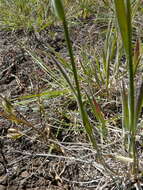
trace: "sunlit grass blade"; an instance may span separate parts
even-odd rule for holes
[[[130,141],[129,134],[128,134],[130,130],[129,129],[129,114],[128,99],[128,95],[125,88],[124,82],[122,80],[122,87],[121,91],[122,101],[122,120],[123,134],[124,140],[123,138],[125,149],[129,150]]]
[[[129,131],[129,112],[128,107],[129,109],[128,104],[128,95],[125,88],[123,81],[122,83],[122,88],[121,92],[122,98],[122,118],[123,116],[122,121],[122,126],[125,130],[126,132]]]
[[[56,60],[52,55],[52,58],[60,71],[68,84],[75,96],[77,99],[77,95],[76,90],[72,83],[71,83],[70,79],[67,74],[63,66],[59,63],[58,64],[58,60],[57,62]]]
[[[112,78],[118,78],[119,80],[120,76],[120,72],[119,73],[120,69],[119,69],[121,65],[122,64],[120,60],[121,60],[123,54],[123,50],[121,42],[120,44],[119,35],[116,40],[116,50],[114,62],[115,66],[114,67],[113,74],[114,72],[114,77]],[[122,76],[123,74],[124,73],[121,74]],[[117,33],[116,35],[118,35]]]
[[[38,94],[30,94],[22,96],[17,97],[17,98],[12,99],[10,100],[16,104],[14,105],[19,105],[23,104],[24,105],[31,102],[37,101],[37,97],[38,98],[46,99],[53,98],[64,95],[70,92],[70,90],[68,89],[61,89],[63,90],[59,90],[45,91]]]
[[[105,82],[105,80],[104,80],[101,68],[101,65],[98,59],[98,58],[95,57],[95,64],[93,66],[95,70],[95,76],[96,82],[97,82],[99,87],[101,88],[101,84],[104,84]]]
[[[140,43],[139,39],[137,39],[134,50],[133,62],[134,76],[136,74],[137,68],[140,62],[141,57],[140,54]]]
[[[116,40],[114,39],[113,32],[113,27],[112,18],[109,22],[107,31],[106,36],[104,47],[103,56],[103,62],[105,75],[104,77],[106,80],[106,87],[108,88],[110,76],[110,70],[111,62],[113,58],[114,53],[116,48],[115,47]]]
[[[55,51],[56,50],[52,47],[46,44],[47,45],[43,47],[46,49],[46,53],[45,51],[40,52],[49,58],[50,59],[52,54],[53,55],[54,55],[58,61],[59,63],[60,61],[60,65],[61,63],[63,67],[69,69],[70,73],[72,70],[71,65],[69,64],[67,60],[63,57],[62,56],[59,52]]]
[[[128,53],[129,38],[128,33],[128,25],[126,8],[125,1],[123,0],[114,0],[115,4],[116,15],[118,22],[120,30],[120,31],[122,38],[126,53]]]
[[[93,96],[91,99],[90,96],[86,93],[90,104],[92,109],[93,113],[99,122],[99,129],[101,137],[101,139],[102,139],[107,137],[108,131],[106,124],[106,119],[105,121],[104,116],[99,105]]]
[[[56,76],[52,70],[50,68],[49,70],[49,66],[48,68],[45,63],[44,64],[40,57],[38,57],[35,53],[28,49],[26,49],[27,53],[32,57],[35,62],[36,63],[50,76],[53,80],[61,86],[61,85],[58,80]]]
[[[140,86],[138,95],[136,101],[136,125],[139,118],[143,103],[143,82],[142,80],[141,86]]]
[[[129,104],[129,124],[130,132],[134,134],[136,129],[135,125],[134,102],[134,80],[133,69],[132,52],[132,36],[131,17],[131,8],[130,1],[118,0],[114,0],[115,4],[116,12],[117,17],[120,30],[120,31],[122,38],[123,44],[125,48],[127,59],[128,66],[129,82],[129,94],[128,98]]]
[[[53,0],[52,3],[53,3],[53,7],[57,17],[62,21],[64,29],[65,36],[67,44],[69,54],[71,63],[72,69],[73,74],[76,88],[77,100],[79,107],[81,115],[82,121],[88,136],[94,148],[98,149],[95,137],[94,138],[93,128],[90,123],[88,117],[87,112],[85,110],[82,100],[81,92],[79,83],[77,70],[74,58],[73,52],[69,35],[67,24],[63,7],[62,2],[61,0]],[[63,75],[64,77],[66,76],[64,75]],[[64,74],[63,72],[62,74]]]
[[[137,171],[138,166],[137,153],[135,138],[136,138],[136,126],[135,107],[135,100],[134,81],[134,77],[132,51],[132,28],[131,19],[132,21],[131,14],[131,1],[129,0],[114,0],[116,13],[119,27],[120,28],[120,32],[122,37],[122,41],[125,49],[127,61],[127,65],[129,80],[129,90],[128,97],[129,117],[129,136],[128,136],[130,140],[129,141],[129,150],[130,156],[132,156],[134,161],[133,166],[133,173],[136,179],[137,175],[138,171]]]

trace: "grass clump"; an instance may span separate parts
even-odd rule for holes
[[[52,69],[46,65],[38,55],[38,48],[34,51],[29,48],[25,47],[26,51],[50,78],[52,82],[49,84],[55,86],[58,90],[47,91],[31,95],[21,96],[19,104],[15,101],[18,99],[12,100],[18,105],[27,104],[26,99],[30,102],[39,102],[39,109],[43,115],[46,115],[43,101],[47,99],[64,96],[69,98],[75,103],[76,100],[78,107],[72,111],[62,112],[62,118],[64,118],[61,122],[57,122],[60,128],[55,129],[55,133],[51,132],[45,140],[52,142],[49,151],[51,153],[55,149],[64,154],[66,149],[63,151],[63,144],[58,141],[58,136],[65,126],[71,126],[68,122],[71,116],[79,120],[74,123],[77,128],[74,128],[73,131],[82,133],[84,129],[88,138],[86,142],[90,148],[90,151],[96,155],[96,165],[100,166],[103,176],[105,172],[114,181],[123,187],[122,182],[123,178],[129,178],[136,185],[138,189],[142,189],[140,181],[142,177],[140,173],[140,165],[143,163],[139,161],[139,154],[137,144],[138,134],[142,127],[139,119],[142,107],[143,93],[143,83],[141,80],[141,86],[136,88],[136,79],[141,67],[140,63],[141,59],[141,53],[140,49],[141,43],[139,38],[135,38],[136,43],[133,43],[134,33],[133,34],[134,25],[134,21],[140,7],[140,1],[135,2],[128,0],[113,0],[111,6],[106,1],[93,3],[92,1],[78,1],[78,7],[71,1],[51,0],[50,3],[42,1],[43,7],[39,1],[15,1],[14,4],[19,12],[19,18],[14,17],[13,22],[8,22],[10,21],[4,12],[2,12],[4,25],[14,29],[27,28],[34,28],[35,21],[29,19],[29,23],[25,22],[29,15],[33,19],[36,14],[37,27],[41,29],[52,23],[49,22],[50,18],[60,26],[62,25],[66,43],[66,47],[64,46],[62,54],[55,51],[52,47],[43,45],[46,50],[40,51],[52,64],[56,65],[56,70]],[[100,34],[98,34],[100,45],[96,44],[96,40],[88,44],[77,45],[71,37],[69,32],[75,24],[78,24],[82,21],[91,18],[94,10],[98,16],[96,22],[96,31],[98,28],[98,24],[105,22],[102,30],[99,25]],[[26,125],[33,129],[38,134],[43,137],[45,130],[41,131],[34,126],[24,118],[19,120],[15,113],[15,111],[10,102],[1,95],[4,112],[1,112],[1,116],[5,117],[13,122]],[[106,21],[104,15],[99,15],[101,10],[106,10],[110,6],[110,16]],[[72,12],[74,7],[81,11],[72,17]],[[91,40],[92,28],[86,28],[89,32],[89,38]],[[6,0],[1,3],[5,6],[10,6]],[[101,5],[96,10],[91,9],[97,5]],[[118,104],[120,111],[115,113]],[[64,51],[68,50],[68,56]],[[47,130],[52,130],[48,126]],[[20,138],[22,133],[18,133]],[[10,9],[9,14],[13,13]],[[40,13],[38,11],[41,6]],[[49,9],[52,13],[48,13]],[[66,54],[66,58],[62,55]],[[138,95],[135,94],[138,90]],[[115,105],[115,108],[110,108]],[[55,14],[56,18],[52,15]],[[119,168],[123,168],[123,171]]]
[[[126,57],[127,68],[129,79],[129,91],[126,99],[123,93],[124,105],[124,112],[123,116],[125,123],[123,123],[123,130],[125,129],[126,133],[130,133],[126,136],[128,140],[127,144],[129,148],[128,149],[129,156],[133,159],[133,174],[135,179],[139,178],[138,177],[138,162],[136,142],[137,125],[138,121],[138,112],[139,107],[136,107],[137,110],[135,110],[135,100],[134,77],[134,71],[132,51],[132,27],[131,18],[132,20],[131,13],[131,2],[122,0],[118,1],[114,0],[116,16],[119,26],[123,44],[125,49]],[[94,136],[93,127],[89,122],[89,118],[83,104],[80,85],[76,66],[74,58],[68,31],[67,24],[62,3],[62,2],[57,0],[53,0],[52,2],[54,9],[54,11],[59,20],[61,20],[64,28],[65,36],[66,40],[72,67],[72,70],[75,82],[75,90],[70,82],[71,89],[75,95],[78,103],[81,116],[86,132],[93,146],[97,151],[99,155],[99,151],[96,140]],[[99,119],[99,122],[102,122],[102,126],[106,127],[104,120],[98,105],[94,98],[94,103],[92,102],[93,100],[90,101],[90,97],[88,96],[90,102],[93,108],[97,119]],[[108,89],[109,79],[109,75],[110,75],[109,71],[110,65],[109,67],[110,59],[109,62],[105,62],[106,84]],[[63,75],[69,84],[70,79],[67,80],[68,76]],[[143,94],[137,101],[142,102]],[[109,31],[108,38],[110,38],[110,31],[111,25],[109,25]],[[111,55],[112,52],[108,52],[107,58]],[[58,66],[62,73],[63,73],[62,67]],[[111,47],[114,49],[116,46]],[[107,41],[108,45],[110,43]],[[109,50],[106,48],[107,52]],[[137,117],[136,116],[137,113]]]
[[[33,0],[28,1],[28,0],[23,1],[19,0],[9,0],[11,1],[4,0],[0,0],[0,16],[1,20],[0,24],[1,28],[13,30],[20,30],[22,29],[27,30],[31,30],[35,29],[40,30],[45,28],[51,24],[52,22],[49,12],[50,8],[49,7],[49,1],[45,1]]]

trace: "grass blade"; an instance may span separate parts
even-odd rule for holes
[[[137,68],[139,64],[141,56],[140,55],[140,43],[139,39],[137,39],[134,50],[133,62],[134,74],[134,76],[137,70]]]
[[[132,35],[131,16],[131,1],[129,0],[114,0],[115,4],[115,7],[118,23],[120,30],[120,32],[122,37],[122,41],[125,49],[127,60],[128,66],[129,86],[128,104],[129,110],[129,136],[128,136],[130,140],[129,141],[129,151],[131,158],[132,156],[134,161],[133,166],[133,173],[135,178],[137,178],[138,172],[138,161],[137,157],[136,140],[135,141],[136,135],[136,122],[135,109],[135,105],[134,94],[135,96],[134,87],[134,73],[133,68],[132,49]]]
[[[108,133],[107,127],[106,126],[106,122],[104,118],[104,116],[99,105],[93,96],[92,95],[92,99],[91,100],[90,96],[86,93],[87,96],[93,112],[98,121],[101,123],[101,127],[99,128],[101,132],[101,137],[106,138],[106,137]]]
[[[139,118],[142,106],[143,100],[143,81],[142,81],[139,91],[136,103],[136,110],[135,108],[136,112],[136,125]]]

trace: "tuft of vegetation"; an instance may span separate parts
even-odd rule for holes
[[[63,38],[62,45],[62,50],[57,51],[49,44],[42,43],[42,50],[35,48],[34,50],[27,45],[20,44],[25,52],[30,55],[35,64],[48,76],[49,80],[41,79],[49,84],[48,89],[41,90],[38,93],[25,95],[12,99],[0,95],[2,112],[1,110],[0,115],[18,125],[23,125],[27,126],[33,130],[35,135],[47,145],[48,142],[48,153],[51,154],[56,151],[66,155],[66,145],[63,147],[63,141],[58,139],[60,135],[63,131],[68,131],[71,136],[71,130],[76,137],[76,132],[82,138],[84,133],[84,142],[86,142],[91,152],[95,154],[96,169],[100,171],[105,178],[109,176],[113,186],[123,189],[128,189],[134,186],[138,189],[141,189],[142,169],[141,167],[143,162],[141,153],[142,145],[138,145],[138,142],[141,137],[140,132],[142,128],[141,116],[143,99],[142,63],[142,39],[141,28],[137,27],[137,23],[141,24],[139,19],[143,10],[141,7],[142,3],[140,0],[135,1],[127,0],[123,0],[99,1],[78,0],[74,2],[69,0],[64,1],[60,0],[43,1],[35,0],[24,1],[18,0],[0,0],[0,24],[2,29],[17,30],[29,30],[38,32],[38,36],[44,30],[49,27],[59,27],[61,32],[50,36],[55,37],[60,34]],[[23,105],[25,110],[30,103],[34,106],[33,110],[41,114],[41,118],[47,119],[47,114],[45,106],[47,101],[58,97],[60,102],[61,98],[65,98],[64,105],[57,108],[64,119],[61,121],[56,118],[56,130],[49,126],[38,128],[18,111]],[[9,138],[18,139],[29,134],[13,128],[9,130]],[[63,111],[66,105],[73,107],[77,107],[72,110],[68,110]],[[87,26],[81,36],[77,34],[86,24]],[[80,43],[74,41],[76,34],[80,39]],[[51,65],[47,65],[44,60],[45,57]],[[86,158],[85,162],[90,161]],[[140,85],[137,84],[139,79]],[[20,115],[21,119],[17,116]]]

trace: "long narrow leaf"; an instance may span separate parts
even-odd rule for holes
[[[74,87],[69,78],[63,66],[62,65],[57,62],[59,61],[55,61],[57,60],[52,56],[52,58],[57,66],[61,72],[66,81],[73,92],[76,98],[77,98],[77,95],[75,87]]]
[[[125,131],[129,131],[129,112],[128,107],[129,109],[128,104],[128,96],[125,89],[124,83],[122,81],[122,89],[121,93],[122,97],[122,126],[123,126]]]
[[[101,123],[101,127],[99,128],[101,132],[101,136],[103,136],[103,138],[107,138],[106,137],[108,133],[107,127],[106,126],[106,122],[104,118],[103,114],[99,105],[96,101],[94,97],[93,96],[91,100],[90,96],[86,93],[90,104],[93,112],[98,121]]]
[[[120,31],[123,41],[126,52],[128,52],[128,41],[129,43],[128,33],[127,18],[125,3],[124,2],[126,1],[122,0],[114,0],[115,4],[116,13],[119,25]]]
[[[140,115],[141,110],[143,101],[143,82],[142,80],[141,86],[140,86],[138,95],[136,103],[136,124]]]

